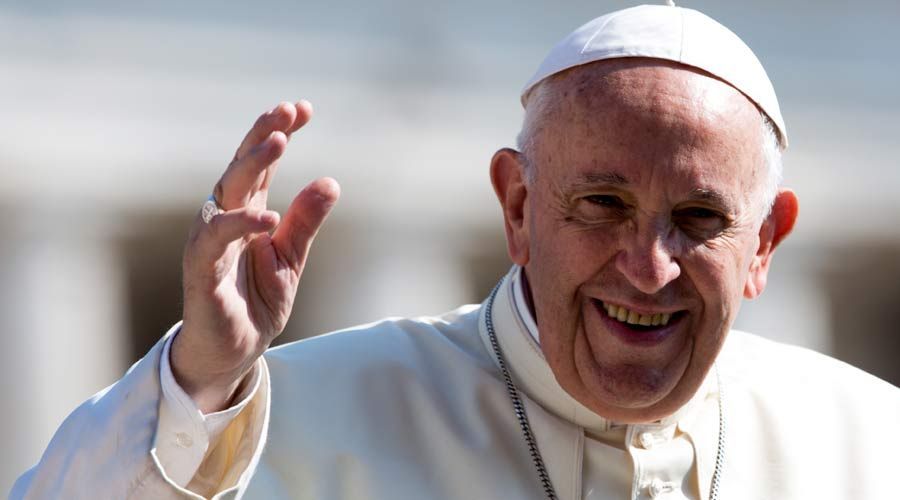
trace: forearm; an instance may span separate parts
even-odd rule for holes
[[[56,432],[38,464],[19,478],[9,498],[132,498],[141,490],[151,490],[155,493],[165,492],[168,488],[162,477],[157,474],[150,452],[158,418],[157,410],[160,393],[158,371],[160,354],[163,344],[162,340],[118,382],[95,395],[70,414]],[[178,497],[174,489],[167,497]]]
[[[268,374],[263,360],[239,395],[243,398],[238,407],[219,414],[202,415],[184,394],[179,398],[167,392],[162,375],[166,342],[177,326],[117,383],[94,396],[74,411],[59,428],[38,464],[20,477],[10,494],[10,498],[202,498],[191,490],[212,497],[229,490],[241,490],[253,472],[252,464],[261,452],[268,407]],[[242,435],[241,450],[247,457],[240,462],[220,460],[223,453],[235,456],[228,447],[219,446],[217,440],[222,433]],[[210,464],[215,464],[216,477],[238,478],[237,482],[212,482],[204,479],[211,476]],[[240,463],[241,470],[233,470],[232,463]]]

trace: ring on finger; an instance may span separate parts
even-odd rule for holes
[[[215,197],[215,195],[211,194],[201,207],[201,217],[204,223],[208,224],[216,216],[226,211],[220,206]]]

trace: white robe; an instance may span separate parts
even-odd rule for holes
[[[543,492],[485,333],[484,307],[467,306],[439,317],[388,320],[271,349],[258,364],[259,375],[238,415],[210,441],[206,428],[173,429],[170,413],[180,411],[161,401],[159,370],[164,338],[118,382],[74,410],[57,432],[39,463],[17,481],[10,498],[199,498],[183,486],[221,498],[400,499],[541,499]],[[807,350],[778,344],[732,330],[717,361],[726,417],[725,460],[720,499],[893,499],[899,496],[895,482],[900,439],[894,429],[900,420],[900,390],[851,366]],[[523,397],[535,437],[559,499],[682,497],[708,498],[717,447],[720,386],[712,374],[692,401],[669,419],[652,425],[615,426],[582,407],[559,387],[517,311],[511,274],[500,286],[492,318],[501,347]]]

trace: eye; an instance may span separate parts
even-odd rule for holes
[[[710,209],[699,207],[694,207],[686,209],[679,210],[677,216],[704,219],[717,218],[722,216],[719,213]]]
[[[707,238],[714,236],[726,228],[726,217],[721,213],[715,210],[703,207],[690,207],[677,210],[673,215],[674,222],[685,231],[696,237]]]
[[[594,205],[612,208],[624,208],[625,204],[618,196],[610,195],[590,195],[585,197],[585,200]]]
[[[584,223],[596,223],[613,221],[622,219],[628,211],[628,206],[619,196],[612,194],[591,194],[582,196],[576,199],[576,202],[571,213],[573,218]]]

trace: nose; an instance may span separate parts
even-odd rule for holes
[[[624,275],[635,288],[647,294],[654,294],[679,277],[681,272],[680,265],[676,259],[667,238],[668,231],[664,228],[653,229],[647,228],[645,230],[632,233],[616,256],[615,264],[618,271]]]

